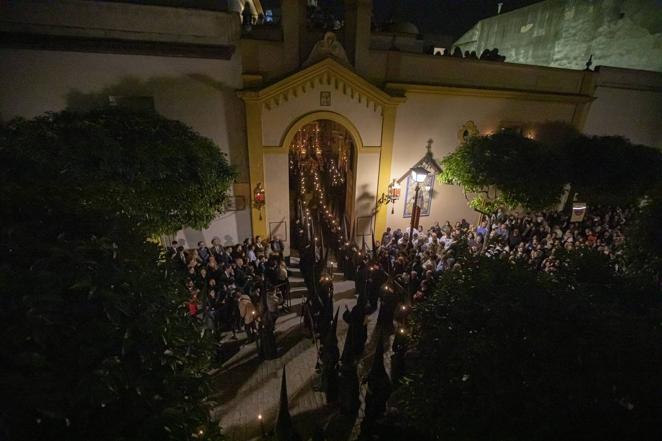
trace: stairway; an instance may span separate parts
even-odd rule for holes
[[[293,258],[289,265],[292,311],[279,314],[276,324],[276,336],[279,348],[279,357],[273,360],[260,360],[255,343],[242,341],[246,334],[238,333],[239,343],[244,343],[236,354],[224,363],[216,373],[216,394],[212,397],[218,404],[213,413],[218,419],[229,439],[248,440],[260,438],[260,429],[257,418],[258,411],[263,417],[267,428],[271,428],[275,419],[278,403],[282,368],[286,366],[290,399],[290,411],[294,417],[296,426],[306,433],[312,432],[314,425],[322,418],[328,418],[324,394],[314,390],[313,385],[318,381],[315,369],[317,350],[310,337],[302,331],[300,309],[305,300],[306,290],[302,275],[298,267],[298,259]],[[355,303],[354,282],[344,280],[341,273],[334,273],[334,303],[343,312],[345,306],[352,308]],[[347,332],[347,324],[341,320],[338,326],[338,336],[341,348]],[[377,317],[371,317],[371,330]],[[230,335],[226,335],[223,340],[230,339]]]

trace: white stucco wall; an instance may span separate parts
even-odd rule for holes
[[[457,133],[467,121],[474,121],[482,134],[487,134],[499,129],[501,123],[528,122],[551,120],[560,120],[571,121],[574,109],[573,104],[468,96],[428,95],[412,93],[407,95],[407,101],[399,106],[396,121],[391,178],[400,178],[410,168],[423,157],[428,138],[433,140],[432,149],[435,158],[439,160],[454,151],[458,144]],[[425,229],[437,221],[442,223],[447,220],[454,222],[464,218],[470,222],[475,222],[479,216],[469,208],[460,188],[435,182],[430,216],[422,217],[420,222]],[[411,218],[403,218],[406,181],[403,181],[401,197],[395,206],[395,213],[391,215],[391,207],[388,205],[387,225],[396,228],[408,228]]]
[[[229,158],[240,174],[238,182],[248,182],[244,111],[242,103],[236,96],[235,90],[241,87],[241,60],[237,54],[230,60],[200,59],[148,56],[11,49],[1,49],[0,88],[0,118],[5,121],[17,116],[30,118],[48,111],[57,111],[67,108],[83,108],[97,102],[108,102],[107,95],[153,97],[156,110],[166,117],[179,120],[191,126],[202,135],[211,138]],[[250,218],[249,209],[236,212],[230,212],[213,221],[209,228],[201,232],[187,229],[177,235],[191,247],[199,240],[210,241],[216,235],[226,242],[241,240],[250,235]]]
[[[617,135],[626,137],[634,143],[647,145],[662,148],[662,131],[660,131],[660,122],[662,122],[662,92],[642,91],[600,87],[596,92],[596,99],[590,109],[584,130],[586,134],[599,135]]]
[[[355,239],[361,245],[361,235],[370,234],[374,225],[374,220],[372,217],[374,211],[377,194],[377,187],[379,172],[380,152],[359,152],[357,160],[357,164],[355,198],[355,216],[357,220],[357,225],[355,225]],[[368,235],[365,240],[371,248],[371,239]]]
[[[289,158],[287,154],[264,154],[264,174],[266,194],[266,207],[265,207],[267,226],[267,231],[270,237],[275,227],[274,223],[284,222],[286,234],[280,234],[281,241],[283,240],[286,248],[284,254],[288,255],[291,242],[290,233],[291,221],[290,217],[289,194]]]
[[[600,67],[595,95],[595,99],[591,105],[584,128],[585,133],[596,135],[617,135],[629,138],[632,142],[662,148],[662,133],[659,128],[662,120],[662,73],[605,67]]]
[[[0,1],[0,28],[5,32],[29,32],[37,34],[48,34],[170,42],[206,44],[229,44],[239,39],[241,31],[239,19],[235,14],[208,10],[134,4],[123,2],[72,0],[46,1],[40,0]]]
[[[281,100],[279,105],[263,109],[262,126],[263,144],[267,146],[279,146],[290,126],[302,116],[315,111],[325,111],[338,113],[349,119],[356,127],[360,134],[363,146],[377,146],[381,145],[382,118],[380,109],[374,110],[373,105],[368,106],[364,98],[359,102],[358,94],[353,97],[345,94],[340,90],[331,85],[325,84],[315,81],[315,87],[308,86],[305,92],[300,91],[296,97],[291,96],[287,101]],[[320,106],[320,95],[322,91],[331,92],[331,106]]]

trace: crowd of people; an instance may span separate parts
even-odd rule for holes
[[[458,253],[484,254],[485,256],[523,263],[538,271],[553,272],[559,267],[559,250],[590,248],[609,256],[616,266],[620,266],[621,246],[624,242],[624,227],[630,215],[630,210],[616,209],[595,210],[579,222],[571,222],[570,216],[559,212],[534,213],[522,215],[500,212],[476,225],[471,225],[464,219],[452,225],[449,221],[442,225],[438,223],[425,230],[421,226],[413,230],[411,239],[409,229],[403,230],[387,229],[377,246],[376,261],[387,272],[402,281],[415,299],[424,298],[432,286],[434,279],[444,271],[461,269]]]
[[[462,50],[458,47],[455,47],[452,51],[447,48],[442,51],[444,52],[434,52],[434,47],[430,47],[430,49],[434,55],[439,56],[460,58],[480,60],[503,62],[505,61],[506,57],[500,54],[498,48],[488,49],[484,49],[480,56],[478,55],[476,51],[471,51],[465,50],[463,54]]]
[[[365,300],[365,312],[369,313],[387,302],[380,312],[386,322],[393,316],[395,304],[423,301],[434,287],[435,281],[444,271],[461,271],[463,256],[482,253],[486,256],[525,264],[538,271],[553,272],[559,267],[559,250],[591,248],[608,256],[618,265],[624,238],[624,226],[630,214],[628,209],[595,210],[580,222],[571,222],[569,216],[558,212],[536,213],[523,215],[499,212],[490,219],[471,226],[465,219],[455,223],[435,224],[425,230],[421,226],[412,231],[387,228],[380,241],[375,241],[373,251],[347,242],[335,252],[339,269],[347,280],[355,280],[357,296]],[[237,332],[244,331],[267,351],[275,352],[275,342],[260,339],[261,332],[272,341],[275,320],[280,312],[289,310],[290,288],[287,265],[283,256],[284,244],[278,237],[267,242],[258,236],[233,246],[224,246],[215,238],[210,247],[200,241],[196,249],[186,250],[175,242],[168,248],[169,258],[187,273],[186,284],[190,297],[186,305],[191,316],[201,320],[206,328],[215,333],[231,333],[235,339]],[[327,261],[321,262],[321,253],[310,244],[300,249],[300,267],[308,293],[300,313],[312,335],[323,336],[333,313],[332,270],[327,270]],[[398,294],[387,300],[384,294],[389,289]],[[390,288],[383,291],[388,280]]]
[[[169,258],[185,272],[190,297],[185,306],[189,315],[219,337],[217,360],[221,362],[230,358],[237,351],[224,353],[228,336],[237,340],[236,333],[246,331],[247,342],[256,342],[259,356],[268,359],[279,357],[274,324],[282,312],[296,312],[301,316],[303,327],[316,345],[318,354],[314,389],[325,393],[326,403],[338,403],[341,414],[356,417],[361,407],[361,382],[358,365],[366,350],[368,335],[368,316],[377,310],[376,327],[379,337],[372,366],[363,381],[367,384],[361,430],[368,434],[376,421],[384,415],[392,384],[399,384],[417,355],[408,350],[407,318],[412,309],[409,305],[425,301],[442,275],[449,271],[461,271],[471,257],[481,254],[489,258],[527,265],[536,271],[555,272],[560,264],[559,253],[584,248],[593,249],[606,255],[618,264],[624,239],[624,227],[631,213],[628,209],[594,210],[580,222],[572,222],[569,216],[558,212],[538,213],[521,215],[500,212],[474,226],[465,220],[454,223],[437,223],[425,230],[421,227],[403,230],[387,228],[380,240],[358,246],[350,242],[334,243],[334,250],[324,249],[324,241],[312,240],[303,234],[296,243],[302,279],[306,289],[296,308],[288,302],[290,289],[283,242],[277,238],[266,242],[259,236],[234,246],[222,246],[216,238],[209,247],[201,241],[196,249],[186,250],[175,242],[168,248]],[[351,308],[334,306],[333,275],[336,266],[328,258],[331,253],[346,279],[355,281],[356,301]],[[337,334],[338,319],[347,322],[346,336],[341,350]],[[391,368],[388,376],[383,363],[384,344],[391,346]],[[387,338],[393,334],[392,344]]]
[[[202,321],[208,330],[219,335],[225,332],[230,332],[235,340],[237,332],[244,331],[252,338],[257,336],[261,328],[275,325],[275,318],[279,310],[288,308],[289,294],[290,290],[287,266],[283,257],[284,243],[277,237],[270,241],[264,241],[258,235],[255,240],[247,239],[241,244],[230,246],[223,246],[218,238],[213,239],[210,247],[201,240],[195,249],[187,250],[175,241],[167,248],[168,258],[186,274],[186,287],[190,296],[186,304],[189,315]],[[274,323],[266,323],[270,318]]]

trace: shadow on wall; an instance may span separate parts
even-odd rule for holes
[[[66,96],[67,108],[78,112],[109,105],[111,97],[120,104],[136,108],[151,108],[168,118],[180,121],[190,126],[200,134],[213,140],[228,156],[229,163],[239,172],[237,182],[248,182],[247,152],[245,138],[243,105],[237,96],[234,89],[205,75],[196,74],[173,77],[154,77],[147,79],[129,76],[122,78],[117,82],[92,92],[83,92],[72,88]],[[226,244],[235,243],[241,236],[250,236],[250,221],[241,220],[250,217],[245,210],[236,212],[226,212],[220,216],[229,218],[227,223],[218,218],[210,224],[211,230],[205,229],[201,231],[186,228],[180,232],[189,247],[196,247],[199,240],[210,242],[212,236],[223,237]]]
[[[233,237],[229,235],[225,235],[224,238],[223,246],[232,246],[236,244],[237,242]]]
[[[234,166],[239,174],[237,182],[248,182],[248,173],[243,106],[236,94],[234,88],[228,87],[221,82],[202,74],[192,74],[176,77],[155,77],[148,79],[126,76],[115,84],[106,87],[96,92],[86,93],[73,89],[66,96],[68,110],[84,111],[108,105],[112,96],[121,101],[126,100],[143,104],[153,98],[154,109],[166,117],[184,122],[201,134],[212,139],[227,153],[230,164]]]
[[[228,150],[230,163],[237,169],[239,175],[236,182],[248,182],[248,163],[245,134],[246,132],[245,124],[244,107],[234,88],[227,87],[221,82],[202,74],[189,74],[189,78],[220,92],[224,103],[232,106],[228,110],[227,106],[224,113]]]
[[[182,230],[185,241],[189,248],[197,248],[198,242],[206,240],[205,239],[201,231],[192,229],[187,227]]]
[[[367,216],[371,215],[375,206],[375,194],[371,193],[368,188],[370,186],[367,184],[362,184],[359,189],[358,194],[356,201],[356,216]]]

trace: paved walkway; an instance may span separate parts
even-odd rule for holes
[[[223,364],[221,371],[216,374],[218,394],[214,398],[218,404],[214,413],[228,439],[239,441],[256,440],[260,438],[261,426],[257,415],[262,415],[263,430],[269,431],[273,428],[278,408],[282,367],[286,367],[290,409],[295,426],[306,440],[316,428],[323,428],[330,440],[347,440],[355,437],[357,422],[348,421],[340,416],[335,405],[326,405],[323,393],[314,391],[313,387],[318,381],[315,369],[317,358],[317,350],[311,338],[306,336],[298,313],[305,291],[303,280],[295,275],[291,278],[293,312],[279,316],[276,325],[276,335],[279,347],[280,358],[264,361],[258,357],[255,343],[248,343]],[[341,316],[346,304],[350,309],[355,305],[354,281],[335,280],[334,285],[335,306],[341,308]],[[375,343],[373,333],[377,316],[376,312],[371,315],[368,326],[369,338],[364,357],[359,366],[359,374],[364,376],[370,365]],[[341,317],[338,324],[339,349],[342,349],[348,326]],[[245,334],[238,334],[240,341],[245,338]]]

